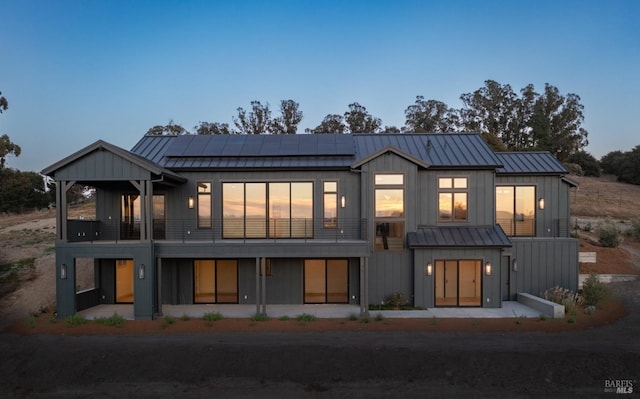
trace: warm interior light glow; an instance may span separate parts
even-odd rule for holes
[[[189,209],[193,209],[195,205],[194,197],[190,196],[188,198],[188,207]]]
[[[545,205],[545,201],[544,198],[540,198],[538,202],[538,205],[540,210],[544,210]]]
[[[429,277],[430,276],[433,274],[433,267],[431,263],[428,263],[426,266],[426,273]]]
[[[346,200],[345,196],[341,196],[341,207],[344,208],[346,207]]]
[[[485,267],[485,274],[488,276],[490,276],[492,272],[491,268],[492,268],[491,264],[488,262],[486,262]]]

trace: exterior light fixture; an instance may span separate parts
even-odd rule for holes
[[[490,276],[491,276],[492,272],[492,266],[490,262],[486,262],[485,265],[485,275]]]
[[[188,199],[188,207],[189,209],[193,209],[195,205],[195,201],[193,196],[189,196]]]
[[[139,268],[138,275],[139,275],[139,279],[144,279],[145,277],[145,265],[143,264],[141,264]]]
[[[538,207],[540,210],[544,210],[545,205],[545,201],[544,198],[539,198],[538,203]]]
[[[346,207],[346,198],[345,196],[341,196],[341,207],[344,208]]]
[[[512,262],[512,270],[515,272],[519,271],[518,270],[517,260],[514,258]]]
[[[427,263],[425,271],[426,271],[426,275],[431,276],[432,276],[433,272],[433,267],[431,263]]]
[[[62,264],[60,268],[60,278],[63,279],[67,279],[67,266],[66,264]]]

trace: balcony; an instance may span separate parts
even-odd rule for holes
[[[330,220],[318,219],[251,219],[227,218],[225,219],[213,219],[211,228],[198,228],[195,220],[178,219],[154,220],[153,227],[153,241],[182,242],[227,242],[234,241],[251,242],[256,240],[279,242],[286,240],[291,240],[307,242],[320,241],[324,242],[367,241],[368,224],[366,219],[334,219]],[[140,220],[127,224],[117,220],[82,220],[67,220],[67,242],[125,242],[138,241],[140,237]]]
[[[500,225],[505,232],[506,235],[510,237],[568,237],[570,230],[569,218],[559,218],[551,220],[541,228],[538,224],[539,220],[535,218],[517,215],[515,218],[501,219],[496,219],[496,223]]]

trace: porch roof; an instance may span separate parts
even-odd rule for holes
[[[424,227],[420,228],[415,232],[408,233],[407,238],[409,248],[464,247],[490,247],[495,248],[512,247],[511,242],[499,225],[491,226],[442,226]]]

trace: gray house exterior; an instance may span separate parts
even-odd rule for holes
[[[522,291],[536,295],[557,284],[575,291],[578,283],[578,241],[569,237],[569,190],[576,185],[564,176],[569,171],[549,153],[494,153],[478,134],[318,134],[314,135],[284,135],[144,136],[130,151],[99,141],[42,170],[57,182],[56,292],[58,317],[65,317],[83,309],[105,303],[131,303],[136,319],[152,319],[161,313],[163,304],[190,304],[209,303],[254,304],[259,312],[266,312],[269,304],[359,304],[362,314],[394,293],[402,293],[413,305],[422,307],[453,306],[499,307]],[[67,191],[76,183],[96,188],[96,220],[72,220],[68,215]],[[80,258],[90,258],[95,277],[94,288],[77,292],[76,269]]]

